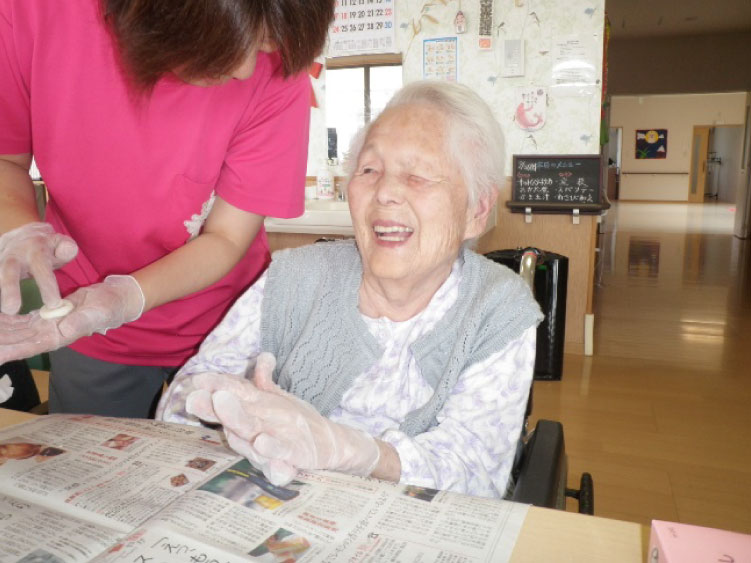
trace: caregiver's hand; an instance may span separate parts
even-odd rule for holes
[[[357,475],[369,476],[378,463],[380,451],[376,441],[364,432],[333,422],[321,415],[308,403],[282,390],[271,381],[270,370],[256,369],[254,384],[229,375],[217,374],[203,374],[195,376],[193,382],[197,389],[188,399],[187,409],[198,416],[207,415],[222,423],[229,437],[234,434],[241,447],[252,454],[291,468],[336,470]],[[246,454],[230,441],[230,445],[240,453]]]
[[[137,281],[132,276],[108,276],[104,282],[81,288],[65,298],[72,303],[75,308],[66,316],[54,319],[43,319],[37,311],[27,315],[0,315],[0,364],[16,359],[22,359],[65,346],[84,336],[88,336],[96,332],[103,334],[108,330],[139,318],[142,313],[145,302],[144,296]]]
[[[78,251],[77,245],[70,237],[55,232],[50,223],[34,222],[19,227],[0,236],[0,313],[14,315],[18,313],[22,304],[20,280],[30,277],[34,278],[39,289],[43,303],[51,308],[59,304],[61,298],[54,271],[74,258]]]

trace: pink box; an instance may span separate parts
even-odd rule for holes
[[[751,563],[751,535],[717,529],[672,522],[653,520],[651,528],[648,563]]]

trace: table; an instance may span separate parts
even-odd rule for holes
[[[649,529],[639,524],[543,508],[531,507],[526,518],[511,559],[512,563],[566,562],[577,563],[639,563],[645,560],[648,541]],[[2,428],[34,418],[36,415],[0,408],[0,428]]]

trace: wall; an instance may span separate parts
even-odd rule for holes
[[[479,2],[461,4],[468,22],[468,33],[458,35],[458,80],[476,90],[494,109],[507,137],[506,159],[509,169],[512,153],[567,154],[599,154],[600,92],[599,84],[587,97],[553,96],[550,89],[554,39],[576,33],[591,42],[597,77],[601,77],[604,2],[600,0],[560,0],[541,3],[527,0],[519,8],[513,2],[495,3],[494,24],[499,30],[491,51],[481,51],[476,47],[478,40]],[[438,22],[432,22],[425,17],[419,18],[421,6],[431,2],[396,1],[399,20],[399,40],[404,56],[404,76],[406,82],[422,78],[422,39],[453,35],[453,21],[459,5],[455,2],[447,2],[445,6],[436,1],[426,14]],[[535,86],[548,89],[545,125],[536,132],[523,131],[514,117],[518,106],[517,88]],[[501,76],[504,39],[525,39],[525,75],[520,77],[505,78]],[[412,31],[412,22],[420,22],[421,32],[415,36]]]
[[[461,8],[468,21],[467,33],[455,35],[453,23],[459,4],[448,0],[395,0],[398,51],[403,54],[403,74],[405,83],[422,78],[422,39],[458,36],[458,81],[475,89],[491,105],[503,127],[507,139],[506,160],[509,167],[512,153],[567,154],[599,154],[600,101],[601,91],[599,83],[585,96],[554,96],[548,91],[545,126],[535,132],[526,132],[518,126],[514,116],[518,106],[517,88],[535,86],[548,89],[551,82],[553,39],[574,34],[586,39],[590,45],[597,78],[601,77],[604,6],[604,0],[555,0],[542,3],[529,1],[496,3],[493,21],[498,34],[494,38],[492,50],[482,51],[477,48],[480,3],[462,3]],[[308,174],[314,176],[317,163],[326,156],[325,101],[325,71],[319,79],[312,80],[320,108],[312,109]],[[525,39],[525,76],[502,78],[503,39]],[[420,29],[418,35],[413,32],[416,27]]]
[[[630,96],[615,96],[611,97],[610,126],[623,128],[620,192],[619,199],[627,200],[687,201],[688,195],[692,135],[694,125],[718,125],[743,124],[746,92],[730,93],[670,95]],[[665,159],[640,160],[635,157],[635,129],[654,129],[668,129],[667,155]]]
[[[637,37],[610,40],[608,51],[609,67],[608,91],[612,95],[723,92],[744,91],[751,90],[751,65],[748,60],[751,43],[751,32],[709,35],[677,36],[650,38]],[[717,9],[722,9],[719,3]]]

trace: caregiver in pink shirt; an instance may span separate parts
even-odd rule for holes
[[[206,2],[199,0],[0,0],[0,234],[0,363],[52,350],[51,359],[50,411],[147,417],[165,379],[191,355],[241,292],[268,266],[269,252],[263,225],[264,216],[291,217],[302,214],[311,94],[307,68],[322,48],[333,13],[333,0],[281,0]],[[55,308],[64,296],[76,307],[65,318],[45,319],[37,312],[20,316],[19,279],[34,277],[46,307]],[[28,170],[33,155],[50,194],[43,223],[38,214]]]

